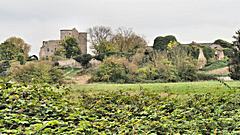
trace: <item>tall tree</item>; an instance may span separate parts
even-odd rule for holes
[[[10,37],[12,38],[7,39],[5,42],[0,45],[0,60],[17,60],[21,62],[22,65],[28,58],[29,53],[30,49],[30,45],[26,44],[23,39],[15,37]]]
[[[98,54],[103,53],[107,50],[105,50],[110,44],[110,42],[109,42],[112,37],[113,33],[111,28],[110,27],[102,26],[95,26],[93,27],[88,29],[89,36],[90,40],[90,42],[92,45],[93,49],[95,49],[95,52],[93,53]],[[109,47],[112,48],[112,46]]]
[[[123,28],[119,28],[117,31],[117,33],[113,36],[112,41],[116,47],[119,52],[123,52],[136,53],[137,49],[146,47],[147,46],[147,42],[145,40],[142,36],[138,35],[130,29]]]
[[[237,34],[232,37],[236,40],[233,43],[233,48],[232,46],[233,52],[233,54],[231,58],[230,67],[230,75],[232,79],[236,80],[240,80],[240,30],[235,33]]]

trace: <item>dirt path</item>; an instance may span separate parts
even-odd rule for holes
[[[78,84],[87,84],[89,80],[91,77],[90,75],[83,75],[81,76],[77,76],[72,79],[72,81]]]

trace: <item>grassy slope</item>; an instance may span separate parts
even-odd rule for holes
[[[168,93],[179,94],[189,94],[198,93],[196,94],[206,93],[221,94],[225,92],[229,92],[231,90],[227,88],[227,87],[220,83],[216,81],[206,81],[202,82],[191,82],[171,83],[164,83],[144,84],[98,84],[74,85],[71,86],[72,88],[75,92],[73,93],[76,93],[80,91],[89,93],[94,92],[92,93],[98,92],[102,93],[107,92],[120,91],[118,90],[125,91],[134,92],[138,92],[141,90],[143,90],[147,92]],[[240,81],[235,81],[231,82],[227,82],[227,84],[234,88],[237,88],[237,92],[240,92],[239,88],[240,84]]]
[[[217,69],[223,68],[228,66],[228,61],[224,60],[221,60],[214,62],[211,64],[207,66],[202,69],[204,71],[209,71]]]

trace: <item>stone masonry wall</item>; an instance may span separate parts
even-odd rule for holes
[[[53,56],[56,51],[61,47],[60,44],[64,39],[68,37],[72,37],[76,39],[79,47],[81,51],[82,54],[87,54],[87,33],[83,32],[79,33],[75,28],[71,30],[60,30],[60,40],[55,40],[43,41],[43,45],[40,50],[39,57],[40,55],[40,59],[45,59],[50,57]]]

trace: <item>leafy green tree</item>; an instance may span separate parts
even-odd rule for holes
[[[23,39],[16,37],[10,37],[10,38],[6,40],[6,41],[11,43],[15,45],[18,49],[19,47],[19,49],[24,55],[24,57],[26,60],[29,55],[30,47],[31,46],[26,43],[25,42]]]
[[[0,45],[0,60],[13,60],[15,59],[16,61],[19,51],[21,51],[17,49],[15,45],[9,42],[6,41]]]
[[[236,40],[233,43],[233,48],[232,46],[233,52],[233,54],[231,58],[230,67],[230,75],[232,79],[236,80],[240,80],[240,30],[238,31],[237,31],[235,36],[232,37]]]
[[[92,47],[95,51],[93,52],[97,55],[104,53],[107,51],[111,51],[112,45],[109,43],[112,37],[113,33],[111,28],[110,27],[102,26],[95,26],[93,27],[88,29],[89,36],[90,40],[91,45],[92,43]]]
[[[176,37],[175,37],[171,35],[167,36],[164,36],[166,37],[160,36],[154,39],[153,49],[162,51],[164,50],[168,50],[166,49],[171,48],[179,44],[177,41]]]
[[[0,60],[16,60],[20,61],[21,65],[22,63],[23,65],[28,58],[28,54],[30,50],[30,46],[26,43],[25,43],[23,39],[15,37],[10,37],[12,38],[7,39],[4,43],[0,44]]]
[[[62,42],[63,50],[62,50],[64,55],[65,55],[66,58],[72,58],[81,54],[81,51],[79,47],[76,39],[72,37],[69,37],[67,38]]]
[[[84,55],[80,55],[74,58],[77,62],[82,63],[80,64],[84,67],[87,67],[89,63],[92,58],[93,57],[89,54],[82,54]]]

